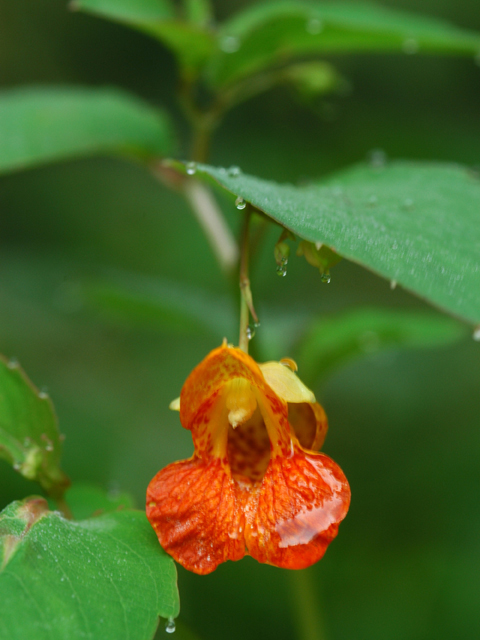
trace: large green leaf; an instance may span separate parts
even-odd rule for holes
[[[31,499],[11,504],[0,514],[0,637],[4,640],[60,640],[81,638],[109,640],[152,640],[160,616],[171,619],[179,614],[179,604],[174,562],[161,548],[156,537],[143,512],[127,510],[76,522],[66,520],[56,512],[49,512],[46,502],[42,498]]]
[[[307,2],[287,0],[253,5],[224,24],[219,34],[219,47],[224,50],[211,62],[210,77],[214,85],[223,86],[265,69],[273,64],[284,64],[296,56],[358,52],[378,52],[395,51],[409,53],[420,52],[475,55],[480,49],[480,35],[468,30],[458,28],[438,19],[404,12],[370,3],[336,2]]]
[[[35,388],[15,360],[7,361],[0,356],[0,457],[5,459],[26,478],[38,481],[49,494],[60,497],[69,483],[68,479],[60,468],[61,440],[52,403],[47,394]]]
[[[330,317],[323,318],[314,322],[299,345],[298,360],[301,365],[301,378],[311,383],[318,378],[323,378],[353,360],[393,348],[417,348],[436,347],[449,344],[465,335],[465,328],[453,320],[444,316],[413,311],[365,308],[352,310]]]
[[[68,489],[65,495],[65,500],[72,515],[75,520],[83,520],[93,516],[97,516],[101,514],[124,509],[130,509],[134,508],[133,498],[127,493],[123,492],[109,492],[96,485],[84,483],[76,483]],[[52,499],[48,500],[50,508],[54,509],[58,506]]]
[[[164,113],[122,91],[110,89],[64,88],[38,88],[37,87],[0,91],[0,173],[21,169],[53,161],[95,154],[116,154],[140,157],[163,156],[172,152],[172,138],[169,121]]]
[[[441,308],[475,323],[480,323],[480,181],[476,174],[461,166],[424,163],[393,162],[385,166],[358,166],[340,173],[319,184],[302,187],[283,185],[242,174],[239,170],[228,170],[199,165],[196,174],[197,178],[210,176],[236,196],[243,198],[300,237],[316,243],[324,243],[340,254],[403,286]]]
[[[210,30],[199,21],[184,21],[175,18],[174,12],[170,4],[162,0],[74,0],[72,7],[92,14],[101,16],[137,29],[160,40],[174,52],[184,70],[188,73],[194,72],[213,52],[215,48],[215,39]],[[197,10],[202,8],[197,6]]]

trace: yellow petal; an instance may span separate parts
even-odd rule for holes
[[[169,408],[172,410],[176,411],[180,411],[180,397],[179,397],[175,399],[169,404]]]
[[[315,403],[316,399],[312,391],[307,388],[304,384],[290,368],[278,362],[272,361],[259,365],[266,382],[276,394],[278,396],[285,401],[291,403],[303,403],[301,402]]]

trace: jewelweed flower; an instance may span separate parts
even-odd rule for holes
[[[172,408],[179,408],[181,425],[191,431],[195,449],[192,458],[171,464],[157,474],[150,483],[147,492],[147,516],[157,534],[160,544],[173,558],[187,569],[199,574],[208,574],[226,560],[240,560],[246,553],[261,562],[285,568],[298,569],[308,567],[323,556],[328,545],[337,535],[339,524],[347,513],[350,501],[350,489],[344,474],[335,462],[319,451],[327,432],[327,418],[312,393],[294,373],[295,363],[290,360],[258,364],[246,353],[225,343],[212,351],[191,373],[184,384],[179,401],[172,403]]]

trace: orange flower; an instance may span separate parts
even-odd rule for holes
[[[173,402],[171,408],[179,408],[181,424],[192,432],[195,451],[190,459],[170,464],[153,478],[147,490],[147,515],[164,549],[186,568],[199,574],[208,574],[226,560],[239,560],[247,553],[259,561],[285,568],[298,569],[308,567],[323,556],[329,543],[334,539],[349,507],[350,489],[343,472],[328,456],[317,452],[323,443],[328,428],[325,413],[312,394],[289,367],[277,362],[258,364],[242,350],[224,345],[210,353],[192,372],[181,389],[180,404]],[[296,368],[295,362],[284,360],[286,364]]]

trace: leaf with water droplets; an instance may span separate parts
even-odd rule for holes
[[[382,166],[360,165],[334,175],[320,183],[300,187],[268,181],[244,174],[233,178],[221,169],[200,165],[197,172],[197,178],[213,179],[237,197],[241,197],[301,238],[311,242],[325,244],[344,258],[349,259],[398,284],[446,311],[478,325],[480,320],[480,227],[478,220],[480,201],[480,181],[475,173],[462,166],[438,163],[392,162]],[[373,193],[376,199],[374,207],[370,201]]]
[[[172,152],[173,138],[169,120],[163,112],[120,90],[64,87],[60,88],[26,88],[6,90],[0,93],[0,173],[7,172],[56,161],[99,154],[124,155],[142,158],[161,157]]]
[[[20,473],[28,479],[38,481],[50,495],[60,497],[69,483],[68,479],[60,468],[61,440],[53,405],[47,394],[38,390],[30,381],[16,360],[8,361],[0,356],[0,457],[5,459]]]
[[[433,17],[419,15],[367,2],[312,2],[281,0],[272,2],[255,3],[223,24],[219,34],[220,50],[212,59],[207,70],[211,83],[219,87],[230,85],[278,64],[284,65],[301,56],[328,55],[343,53],[366,52],[433,53],[453,55],[475,55],[480,49],[480,35],[476,32],[460,28]]]
[[[466,335],[465,327],[453,320],[438,314],[413,311],[372,308],[349,310],[340,314],[314,321],[299,345],[298,360],[301,365],[301,377],[311,385],[319,378],[324,378],[354,360],[390,349],[401,348],[434,348],[453,343]]]
[[[47,503],[42,498],[31,498],[25,501],[12,503],[0,515],[0,637],[4,640],[30,639],[41,640],[60,640],[82,638],[101,638],[105,640],[151,640],[158,624],[158,616],[171,620],[179,614],[179,603],[174,562],[160,547],[156,537],[143,512],[128,510],[106,514],[78,522],[66,521],[58,512],[49,512]]]

